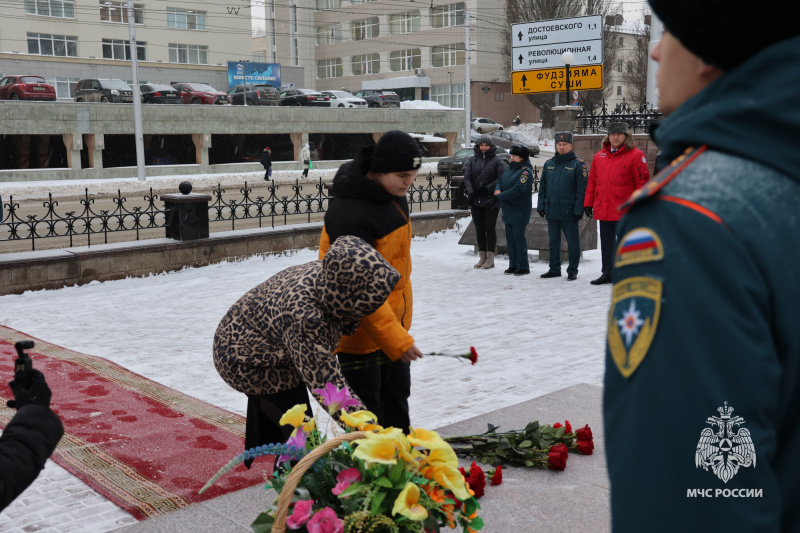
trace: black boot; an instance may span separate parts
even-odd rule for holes
[[[567,279],[569,281],[573,281],[577,279],[577,274],[575,273],[569,273]]]
[[[594,280],[593,279],[590,283],[594,285],[600,285],[604,284],[611,283],[611,279],[610,276],[603,274],[598,278]]]
[[[548,278],[561,277],[561,272],[551,271],[549,271],[539,276],[541,277],[539,278]]]
[[[514,272],[513,271],[513,275],[518,276],[528,275],[530,274],[530,270],[518,269]]]
[[[504,271],[504,274],[509,275],[514,274],[517,270],[516,268],[512,267],[510,267]]]

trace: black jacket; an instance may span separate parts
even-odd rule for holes
[[[269,169],[271,167],[272,163],[271,156],[271,152],[268,150],[264,150],[260,161],[262,165],[265,169]]]
[[[464,177],[465,190],[468,195],[475,192],[476,196],[474,205],[478,207],[500,208],[500,203],[494,194],[496,186],[506,167],[505,163],[496,153],[496,148],[490,136],[484,134],[474,146],[475,155],[471,157],[465,166]],[[491,146],[486,152],[482,152],[479,147],[482,142]]]
[[[28,404],[19,409],[0,436],[0,512],[6,507],[33,482],[56,447],[64,432],[60,419],[49,408],[32,404]]]

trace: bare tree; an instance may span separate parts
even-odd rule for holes
[[[507,28],[507,34],[511,35],[511,25],[518,23],[600,14],[605,18],[617,9],[617,4],[612,0],[506,0]],[[541,93],[528,95],[528,99],[539,109],[544,127],[552,127],[554,123],[554,115],[551,108],[555,105],[555,93]],[[610,33],[608,25],[604,24],[604,61],[603,65],[604,79],[604,87],[608,87],[611,74],[611,66],[616,62],[618,46]],[[603,90],[583,91],[582,100],[585,106],[592,108],[603,101]],[[512,70],[511,43],[507,40],[501,48],[510,72]]]
[[[638,107],[647,101],[647,76],[650,34],[650,25],[641,24],[637,29],[637,35],[634,45],[635,47],[630,57],[627,71],[623,74],[622,78],[627,87],[627,93],[629,96],[630,102],[633,107]]]

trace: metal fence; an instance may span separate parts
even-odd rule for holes
[[[576,117],[584,134],[606,133],[609,123],[616,122],[625,122],[633,133],[649,133],[653,124],[663,119],[663,115],[657,109],[651,108],[650,104],[646,102],[637,108],[632,108],[628,103],[618,104],[610,111],[607,105],[605,102],[593,109],[586,109]]]
[[[58,201],[54,200],[51,192],[43,205],[45,212],[41,215],[25,215],[20,213],[20,204],[10,196],[3,204],[5,216],[0,224],[0,242],[30,241],[32,250],[36,250],[36,242],[43,239],[62,238],[67,240],[71,248],[76,238],[86,239],[88,245],[109,242],[109,235],[118,232],[135,232],[135,240],[140,240],[141,231],[166,227],[168,209],[156,207],[158,196],[149,188],[149,194],[144,196],[144,205],[127,208],[127,198],[122,196],[120,191],[111,199],[115,207],[110,210],[95,209],[95,201],[86,188],[79,202],[83,209],[61,214],[57,213]],[[212,201],[209,207],[209,222],[230,222],[230,229],[236,229],[237,221],[258,220],[258,227],[286,224],[290,216],[304,215],[309,223],[313,214],[325,212],[332,197],[328,184],[320,180],[313,186],[314,194],[304,194],[304,186],[297,181],[289,186],[291,195],[281,195],[287,185],[269,184],[269,196],[254,196],[246,181],[236,197],[226,196],[226,189],[219,184],[212,191]],[[410,212],[421,211],[424,204],[435,204],[438,210],[443,202],[450,202],[453,190],[450,176],[438,177],[430,173],[426,176],[419,176],[407,193]],[[433,184],[436,179],[445,182]]]

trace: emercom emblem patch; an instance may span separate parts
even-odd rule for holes
[[[662,242],[655,232],[647,228],[640,227],[632,230],[625,234],[620,240],[615,257],[614,268],[637,263],[656,261],[663,259],[664,255],[664,250]]]
[[[632,375],[644,359],[655,335],[659,320],[662,294],[662,282],[648,277],[631,277],[615,284],[612,295],[612,303],[608,321],[608,345],[613,359],[620,373],[626,378]]]

